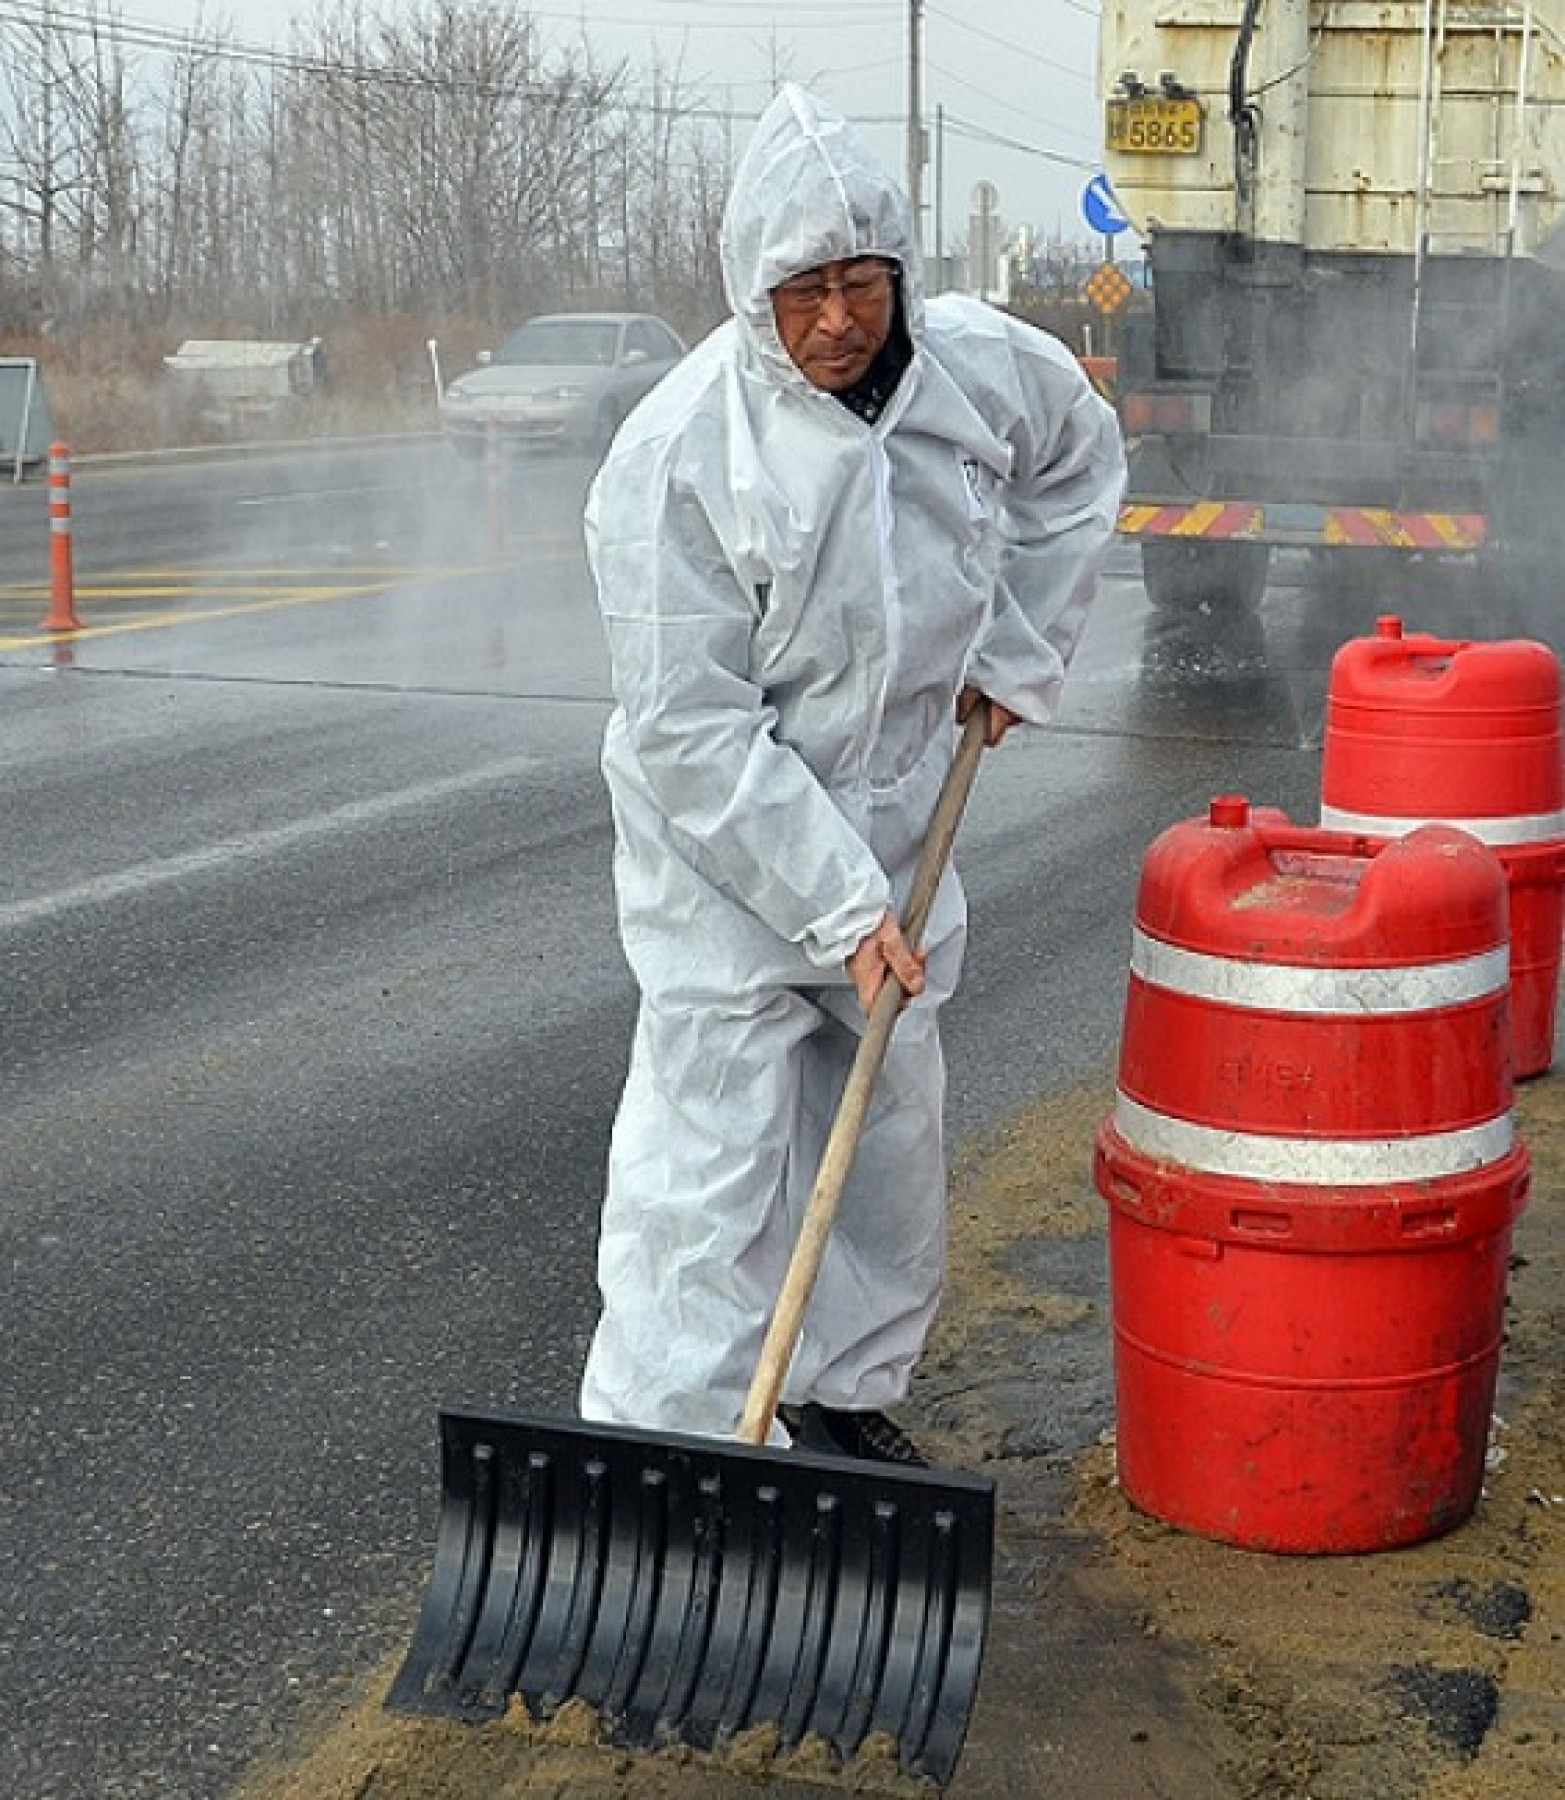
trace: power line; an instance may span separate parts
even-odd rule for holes
[[[361,63],[340,57],[245,42],[235,38],[162,26],[121,16],[109,17],[60,5],[54,0],[0,0],[0,24],[8,18],[31,29],[56,31],[67,36],[97,39],[162,54],[193,56],[281,73],[351,80],[363,84],[436,92],[463,92],[488,97],[513,97],[531,92],[554,97],[558,85],[547,78],[530,84],[511,81],[495,85],[455,76],[436,76],[422,71]],[[760,110],[725,107],[695,101],[677,104],[636,98],[625,83],[611,81],[602,102],[621,111],[728,124],[753,120]]]
[[[57,0],[0,0],[0,24],[9,19],[33,28],[47,27],[69,35],[93,37],[166,54],[196,55],[282,73],[335,78],[408,89],[512,96],[529,91],[525,84],[510,82],[492,87],[476,81],[358,63],[343,58],[249,43],[225,36],[161,26],[120,15],[109,17],[59,4]],[[730,127],[755,120],[760,107],[721,105],[700,99],[677,103],[649,99],[623,83],[611,83],[602,103],[625,114],[678,118]],[[944,125],[956,136],[1073,169],[1095,170],[1098,163],[1007,136],[945,111]],[[906,122],[903,113],[858,113],[855,120],[862,126],[900,126]],[[951,79],[993,104],[994,97],[943,71]],[[557,89],[546,80],[533,84],[538,93],[554,96]],[[900,4],[886,10],[902,11]]]
[[[695,31],[787,29],[839,29],[844,25],[876,23],[889,15],[902,15],[902,0],[847,0],[840,6],[790,7],[781,23],[774,17],[778,9],[768,0],[765,7],[771,18],[732,16],[746,11],[732,0],[670,0],[682,8],[710,9],[728,15],[721,19],[675,20],[633,19],[594,12],[593,23],[642,26],[646,28]],[[572,16],[530,6],[529,11],[536,17],[582,19],[580,13]]]
[[[728,0],[650,0],[655,7],[671,6],[722,11],[726,13],[764,12],[774,16],[779,9],[775,0]],[[788,21],[801,14],[814,10],[836,17],[844,10],[864,10],[901,15],[904,10],[904,0],[847,0],[847,5],[836,7],[823,3],[813,8],[807,4],[786,7]]]
[[[958,17],[939,8],[930,8],[931,15],[955,27],[965,36],[978,37],[1013,54],[1022,56],[1062,73],[1075,74],[1079,72],[1046,56],[1041,52],[1029,46],[987,30],[964,17]],[[1098,8],[1078,3],[1074,9],[1096,20],[1099,15]],[[1061,4],[1071,4],[1073,0],[1057,0]]]
[[[7,18],[30,28],[75,37],[86,37],[164,53],[195,55],[283,72],[350,76],[404,86],[470,86],[474,84],[444,83],[412,72],[370,67],[333,58],[248,43],[238,39],[133,20],[123,15],[106,17],[94,11],[79,12],[46,0],[0,0],[0,23]]]
[[[1030,106],[1023,106],[1005,99],[979,86],[940,63],[930,62],[929,67],[945,81],[963,89],[989,105],[996,106],[1034,120],[1041,109],[1036,102]]]
[[[945,128],[970,141],[994,145],[1058,165],[1079,170],[1095,171],[1099,166],[1098,160],[1088,160],[1051,150],[1002,135],[946,112],[943,116]]]

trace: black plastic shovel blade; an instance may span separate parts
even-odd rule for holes
[[[644,1749],[679,1743],[718,1753],[741,1732],[770,1725],[785,1751],[814,1736],[851,1761],[872,1736],[890,1738],[902,1771],[947,1784],[959,1756],[975,1697],[989,1609],[994,1523],[994,1484],[978,1478],[625,1428],[442,1411],[442,1506],[435,1560],[414,1638],[386,1704],[395,1711],[482,1720],[502,1714],[514,1692],[542,1719],[573,1698],[594,1708],[607,1741]]]

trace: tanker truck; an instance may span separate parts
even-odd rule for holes
[[[1120,322],[1118,391],[1132,474],[1120,530],[1140,542],[1147,592],[1157,606],[1243,606],[1259,601],[1275,549],[1299,547],[1323,559],[1352,556],[1378,580],[1447,562],[1512,587],[1546,581],[1565,594],[1565,0],[1104,0],[1101,41],[1106,170],[1120,205],[1145,242],[1151,303]]]

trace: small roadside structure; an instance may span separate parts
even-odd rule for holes
[[[21,481],[28,466],[46,459],[55,430],[36,359],[21,357],[0,357],[0,467],[9,465],[13,484]]]
[[[271,421],[287,413],[322,386],[325,373],[324,347],[319,336],[302,342],[237,339],[189,339],[163,360],[183,404],[190,406],[204,423],[221,430]]]

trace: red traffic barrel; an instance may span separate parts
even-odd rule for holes
[[[1133,1505],[1178,1527],[1249,1548],[1296,1553],[1364,1552],[1422,1540],[1453,1528],[1471,1513],[1480,1489],[1497,1375],[1511,1238],[1526,1198],[1529,1162],[1512,1117],[1505,875],[1492,851],[1463,832],[1435,825],[1377,842],[1290,824],[1284,814],[1231,797],[1161,835],[1144,859],[1114,1111],[1098,1133],[1095,1180],[1108,1208],[1120,1481]]]
[[[1493,847],[1506,871],[1510,891],[1513,1073],[1524,1078],[1545,1071],[1552,1062],[1565,895],[1565,762],[1562,758],[1560,665],[1549,646],[1529,640],[1475,642],[1404,633],[1400,619],[1382,617],[1375,636],[1349,641],[1334,656],[1329,686],[1324,748],[1321,823],[1325,828],[1394,836],[1434,820],[1458,826]]]

